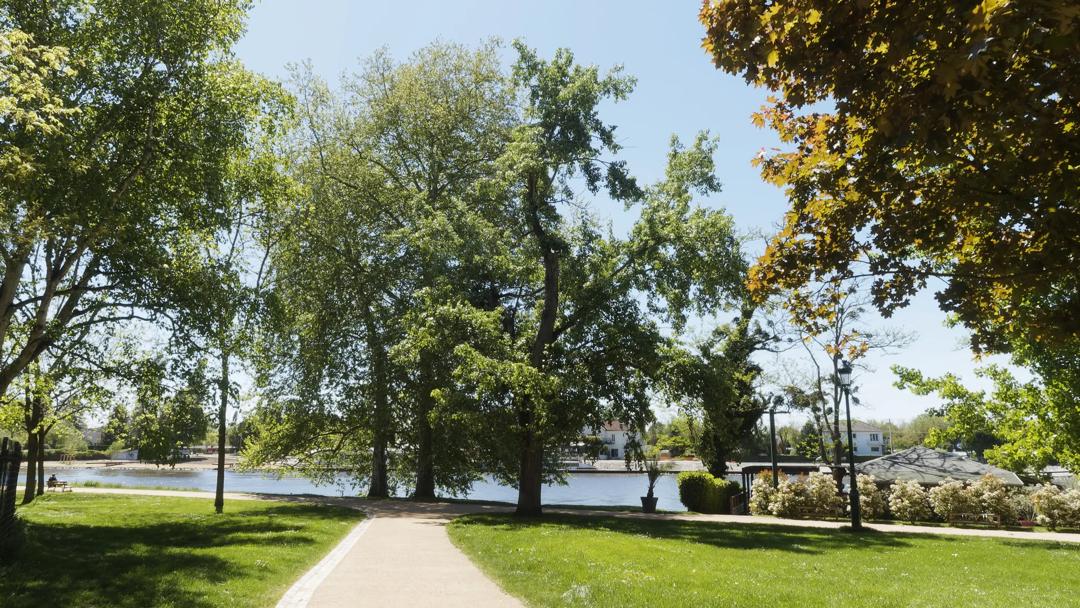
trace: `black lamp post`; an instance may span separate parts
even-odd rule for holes
[[[777,408],[783,404],[783,396],[777,395],[767,400],[771,403],[769,409],[770,435],[770,441],[769,450],[771,463],[772,485],[775,490],[778,486],[778,466],[776,450],[775,413],[790,413],[786,411],[777,411]]]
[[[850,469],[849,478],[849,492],[851,512],[851,524],[853,530],[862,530],[861,521],[860,504],[857,481],[850,411],[850,393],[852,368],[849,362],[842,359],[837,369],[837,374],[840,387],[844,393],[847,424],[847,430],[848,452]]]

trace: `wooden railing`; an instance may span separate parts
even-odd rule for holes
[[[5,545],[2,541],[14,533],[15,521],[15,502],[21,461],[22,457],[20,444],[4,437],[0,442],[0,546]]]

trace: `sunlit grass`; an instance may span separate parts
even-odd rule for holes
[[[456,519],[449,527],[452,540],[509,592],[525,600],[531,606],[587,606],[621,608],[701,607],[886,608],[890,607],[1011,608],[1080,606],[1080,545],[1003,539],[876,533],[853,534],[847,531],[746,524],[730,524],[604,517],[550,516],[537,520],[520,520],[511,516],[479,515]]]
[[[0,606],[132,607],[237,608],[273,606],[288,587],[328,552],[363,516],[352,509],[307,504],[257,501],[227,501],[225,515],[216,515],[209,499],[72,493],[44,495],[18,512],[27,527],[27,543],[15,564],[0,569]]]

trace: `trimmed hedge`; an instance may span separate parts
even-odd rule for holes
[[[76,460],[102,460],[109,459],[111,455],[107,452],[90,450],[74,451],[70,451],[62,449],[45,449],[45,456],[46,460],[57,460],[63,456],[69,456]]]
[[[681,472],[677,477],[680,500],[688,510],[701,513],[720,513],[725,514],[730,512],[730,498],[741,491],[739,484],[715,477],[708,472],[700,471]]]

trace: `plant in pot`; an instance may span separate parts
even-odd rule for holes
[[[664,472],[664,468],[660,465],[654,455],[644,461],[644,467],[648,480],[648,488],[646,496],[641,496],[642,510],[645,513],[655,513],[658,500],[654,495],[654,488],[660,476]]]

